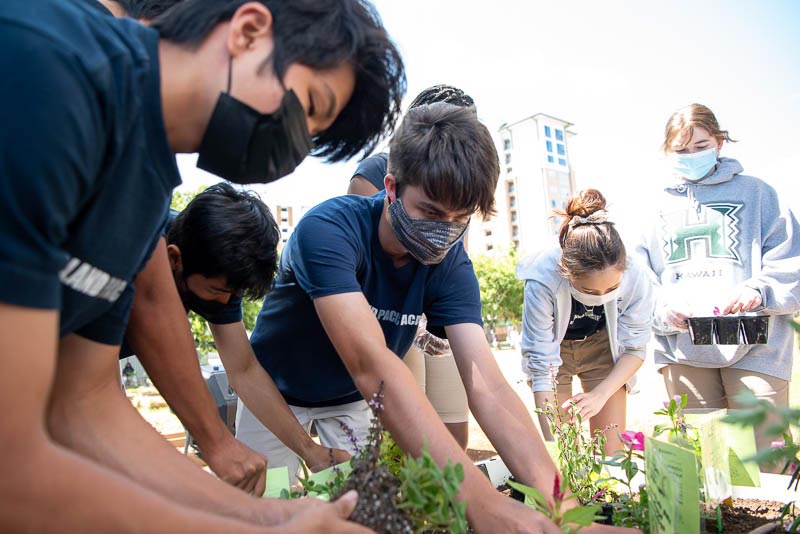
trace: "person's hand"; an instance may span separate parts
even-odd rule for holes
[[[224,438],[213,446],[205,446],[201,442],[200,447],[203,454],[203,458],[213,472],[221,479],[241,489],[247,493],[260,497],[265,491],[267,461],[266,457],[254,451],[234,438],[230,433],[226,433]]]
[[[562,404],[561,408],[566,411],[571,403],[575,403],[575,413],[579,414],[583,420],[590,419],[600,412],[608,400],[608,396],[601,392],[598,387],[589,392],[582,392],[577,394]]]
[[[311,472],[315,473],[344,462],[350,459],[351,455],[345,450],[333,448],[328,448],[314,443],[313,448],[302,457]]]
[[[666,309],[665,316],[667,323],[675,329],[681,331],[688,331],[688,319],[693,315],[686,307],[680,306],[673,306]]]
[[[331,533],[342,534],[366,534],[374,532],[367,528],[347,520],[357,504],[357,493],[352,489],[336,501],[327,503],[318,499],[308,498],[296,500],[304,505],[295,507],[294,512],[288,520],[279,525],[281,532],[289,534],[295,533],[300,534],[312,533],[327,534]],[[308,501],[318,501],[313,503]]]
[[[562,530],[544,515],[530,507],[497,492],[497,497],[492,496],[485,502],[485,506],[469,517],[470,524],[476,532],[493,534],[498,532],[521,534],[561,534]]]
[[[760,293],[756,290],[748,287],[742,287],[738,295],[734,298],[723,308],[722,315],[735,314],[742,312],[746,312],[761,306],[762,300]]]

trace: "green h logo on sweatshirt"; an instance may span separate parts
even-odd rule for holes
[[[678,263],[692,259],[692,253],[700,249],[704,250],[705,258],[731,259],[737,263],[741,262],[737,249],[739,244],[738,239],[740,219],[735,214],[742,208],[742,204],[724,203],[702,205],[699,215],[692,209],[662,215],[664,235],[663,243],[667,264]],[[703,247],[693,246],[693,242],[703,242]]]

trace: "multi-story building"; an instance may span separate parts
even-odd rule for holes
[[[493,253],[517,247],[522,255],[537,250],[552,242],[560,221],[550,218],[553,209],[561,209],[574,190],[574,175],[570,160],[569,139],[575,134],[568,129],[572,124],[541,112],[516,122],[502,125],[499,130],[501,174],[496,192],[497,215],[487,221],[476,221],[471,226],[469,238],[470,254]]]
[[[310,210],[312,206],[296,205],[276,205],[274,206],[269,206],[279,227],[281,234],[281,238],[278,245],[278,249],[280,252],[302,216]]]

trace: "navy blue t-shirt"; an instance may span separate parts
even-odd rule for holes
[[[388,157],[388,153],[379,153],[368,157],[361,161],[354,172],[353,177],[360,175],[372,184],[379,192],[385,189],[384,180],[387,173]]]
[[[399,356],[405,355],[414,338],[421,315],[425,312],[429,324],[440,327],[465,323],[482,324],[479,288],[471,263],[461,243],[455,245],[439,265],[426,266],[412,260],[397,269],[379,243],[378,234],[385,194],[380,193],[372,197],[349,195],[332,199],[317,206],[302,218],[283,250],[275,285],[267,297],[259,314],[251,340],[255,354],[289,404],[300,406],[328,406],[353,402],[362,398],[344,365],[322,327],[312,300],[324,296],[353,292],[363,292],[383,331],[387,347]]]
[[[60,335],[75,333],[101,343],[118,345],[122,338],[133,294],[132,280],[146,262],[158,238],[173,188],[181,181],[166,135],[161,109],[157,32],[133,21],[113,19],[87,2],[56,0],[3,0],[0,4],[0,132],[0,301],[21,306],[60,310]]]

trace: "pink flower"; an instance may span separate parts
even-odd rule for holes
[[[627,430],[622,433],[620,437],[623,444],[632,450],[643,451],[644,449],[644,442],[645,438],[643,432],[638,432],[631,430]]]
[[[771,442],[770,447],[771,448],[781,448],[785,446],[785,441],[783,440],[779,440],[781,441],[775,441]]]

